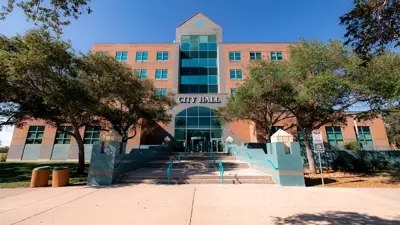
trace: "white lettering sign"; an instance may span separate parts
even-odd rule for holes
[[[206,96],[202,97],[178,97],[178,102],[181,103],[215,103],[221,103],[221,99],[220,101],[219,97],[211,96]]]

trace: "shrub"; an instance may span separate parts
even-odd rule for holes
[[[1,155],[0,162],[6,162],[7,156],[9,154],[6,153],[4,153]]]
[[[345,149],[350,150],[355,150],[360,151],[361,149],[361,147],[360,142],[356,141],[351,141],[353,142],[350,142],[344,145]]]

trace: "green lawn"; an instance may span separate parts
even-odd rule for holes
[[[6,163],[2,162],[4,163],[0,163],[0,188],[30,187],[29,186],[32,172],[33,168],[43,166],[57,167],[58,166],[67,166],[70,170],[70,184],[84,183],[88,182],[87,181],[87,173],[89,168],[89,164],[85,164],[85,175],[80,175],[76,174],[77,167],[78,163],[44,163],[46,162],[40,163]],[[52,178],[50,172],[50,181]],[[51,185],[51,182],[48,183]]]

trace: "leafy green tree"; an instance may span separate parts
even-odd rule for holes
[[[87,82],[90,86],[89,89],[94,91],[95,95],[103,96],[103,104],[99,111],[98,115],[101,115],[104,119],[103,123],[107,123],[103,127],[111,127],[122,136],[122,142],[125,143],[130,139],[136,137],[138,129],[146,133],[151,132],[151,128],[155,127],[156,123],[161,123],[168,124],[171,120],[171,116],[168,110],[173,108],[176,104],[172,92],[167,96],[160,96],[155,94],[153,82],[147,79],[141,79],[138,74],[134,74],[133,70],[124,64],[117,62],[112,58],[107,56],[89,56],[91,62],[96,72],[92,72],[95,76]],[[98,79],[99,76],[103,79]]]
[[[393,47],[398,47],[400,44],[400,0],[354,0],[355,7],[349,12],[341,17],[340,20],[341,25],[345,26],[347,31],[345,35],[347,39],[345,44],[351,44],[354,48],[357,54],[364,59],[369,59],[373,56],[382,54],[387,49]]]
[[[390,113],[385,115],[384,117],[385,125],[389,140],[390,143],[393,144],[396,148],[400,148],[400,111],[394,111]]]
[[[2,6],[2,10],[0,13],[0,20],[5,20],[8,15],[14,11],[15,7],[21,8],[24,12],[28,20],[32,20],[36,25],[40,22],[45,28],[49,27],[53,29],[58,35],[62,34],[62,27],[70,24],[70,19],[78,19],[82,14],[86,13],[90,14],[92,11],[88,5],[92,0],[27,0],[8,0],[8,4],[6,6]]]
[[[264,61],[257,61],[249,65],[250,76],[237,90],[234,94],[229,97],[227,105],[216,109],[216,113],[220,115],[221,123],[244,120],[253,122],[256,128],[258,138],[265,142],[270,142],[272,134],[273,134],[275,125],[292,117],[287,111],[278,104],[276,100],[279,99],[280,92],[276,87],[280,85],[281,79],[279,79],[280,74],[277,72],[285,68],[285,63],[275,63]],[[289,126],[285,126],[285,129],[290,129],[292,125],[291,123]]]
[[[14,107],[1,107],[0,114],[8,118],[8,123],[15,123],[21,125],[28,119],[43,119],[48,124],[58,128],[63,125],[69,124],[73,127],[73,131],[62,131],[70,134],[76,139],[79,151],[79,160],[78,173],[84,173],[84,147],[82,138],[79,131],[82,127],[98,124],[100,119],[98,115],[98,109],[102,104],[101,100],[102,96],[93,94],[88,87],[87,82],[89,76],[93,76],[94,66],[84,57],[77,57],[71,48],[71,44],[52,37],[50,33],[42,30],[30,30],[23,36],[19,36],[8,39],[3,36],[1,40],[16,48],[12,51],[1,49],[0,60],[5,63],[7,78],[7,85],[9,86],[10,94],[7,101]]]

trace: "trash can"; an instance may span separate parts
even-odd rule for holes
[[[67,167],[55,167],[53,168],[52,179],[52,187],[60,187],[65,186],[69,184],[69,176],[70,178],[69,168]]]
[[[41,166],[43,167],[38,167],[33,169],[31,179],[30,187],[41,187],[48,186],[49,177],[50,173],[50,167],[48,166]]]

